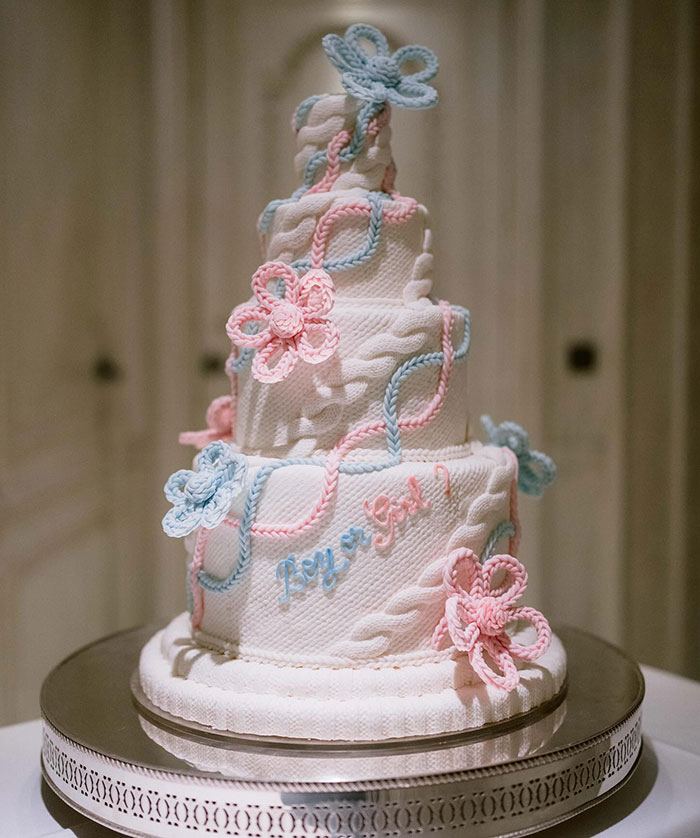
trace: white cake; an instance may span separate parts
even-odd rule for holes
[[[423,47],[404,47],[392,56],[381,33],[371,27],[352,26],[342,39],[327,35],[323,44],[350,94],[306,99],[295,114],[296,166],[303,184],[291,198],[269,204],[260,221],[265,263],[253,274],[253,298],[235,309],[227,326],[233,349],[228,368],[232,392],[210,406],[206,431],[183,434],[183,440],[204,448],[193,469],[176,472],[165,487],[173,507],[164,520],[166,533],[186,539],[190,608],[147,644],[140,659],[140,684],[151,701],[169,713],[218,729],[267,736],[329,740],[370,740],[436,734],[480,726],[530,710],[560,692],[565,678],[565,653],[540,613],[518,605],[527,577],[518,560],[517,486],[536,494],[554,477],[554,466],[544,454],[530,450],[527,435],[516,425],[486,423],[493,445],[468,439],[466,365],[469,343],[469,312],[433,297],[431,239],[425,208],[394,191],[388,106],[430,107],[438,98],[428,83],[438,68],[433,55]],[[426,69],[410,76],[399,74],[402,62],[422,61]]]

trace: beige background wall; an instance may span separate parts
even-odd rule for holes
[[[396,44],[417,41],[435,48],[441,59],[439,110],[394,115],[399,188],[426,203],[432,215],[439,294],[472,308],[474,336],[469,373],[474,431],[481,413],[521,422],[560,465],[560,480],[540,504],[524,499],[524,557],[531,574],[530,600],[553,617],[600,633],[646,662],[700,677],[699,581],[694,552],[699,523],[698,472],[698,244],[698,6],[690,0],[495,0],[353,3],[268,0],[2,0],[0,4],[0,99],[2,159],[0,533],[0,724],[38,715],[38,685],[51,664],[97,636],[183,608],[182,548],[160,533],[165,478],[191,456],[176,443],[178,430],[201,426],[207,401],[226,389],[219,365],[227,349],[223,326],[230,309],[244,297],[259,259],[254,224],[262,205],[294,188],[290,115],[298,100],[336,84],[320,51],[319,36],[360,19],[380,26]],[[590,343],[598,355],[594,370],[575,372],[566,361],[573,344]]]

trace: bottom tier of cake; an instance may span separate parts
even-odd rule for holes
[[[199,645],[192,636],[189,615],[184,612],[154,636],[142,650],[139,668],[141,686],[148,699],[167,713],[216,729],[256,735],[303,739],[366,741],[431,735],[466,730],[504,720],[529,711],[552,698],[562,689],[566,674],[566,654],[560,641],[553,635],[549,650],[534,663],[519,663],[520,684],[510,692],[475,681],[466,655],[458,654],[442,660],[398,667],[320,668],[285,666],[237,659]],[[531,643],[530,627],[525,627],[512,637],[517,643]]]

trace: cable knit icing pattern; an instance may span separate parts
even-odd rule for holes
[[[424,620],[426,615],[434,614],[433,624],[439,619],[444,597],[442,580],[445,560],[443,555],[426,566],[415,581],[390,595],[380,611],[362,616],[347,632],[347,637],[335,643],[331,651],[336,655],[358,661],[372,661],[402,651],[404,638],[412,631],[414,626]],[[476,455],[494,462],[495,467],[482,494],[476,498],[469,508],[466,520],[451,533],[446,550],[451,551],[470,545],[480,550],[492,540],[487,521],[509,504],[509,497],[515,504],[517,497],[514,488],[516,470],[512,459],[498,449],[477,449]],[[517,510],[513,508],[514,516],[517,520]],[[515,548],[511,541],[510,551]]]
[[[521,680],[513,658],[534,662],[546,651],[551,640],[551,630],[547,621],[540,612],[528,607],[514,607],[527,585],[527,574],[522,564],[511,555],[497,555],[480,564],[478,557],[470,549],[462,548],[451,553],[444,565],[443,584],[447,596],[444,615],[436,627],[432,641],[433,648],[438,649],[448,635],[457,650],[467,653],[471,666],[482,681],[510,692]],[[506,625],[518,620],[528,621],[535,627],[537,638],[533,644],[525,646],[512,642],[506,631]],[[493,581],[498,571],[505,571],[505,579],[494,588]],[[458,580],[460,573],[466,578],[466,588]],[[486,660],[487,654],[493,666]]]
[[[516,455],[519,465],[518,488],[526,494],[541,496],[544,490],[556,477],[556,467],[552,459],[544,453],[530,448],[529,434],[519,425],[513,422],[504,422],[497,426],[488,415],[484,415],[480,419],[493,445],[506,446]]]
[[[438,60],[434,53],[426,47],[411,45],[404,46],[391,55],[388,43],[384,35],[377,28],[364,24],[355,24],[348,28],[343,38],[333,34],[326,35],[322,41],[324,50],[332,63],[340,73],[343,85],[350,94],[360,100],[372,103],[389,102],[394,105],[406,108],[430,108],[437,104],[438,98],[437,91],[426,83],[435,77],[438,69]],[[422,61],[425,68],[412,74],[402,75],[401,66],[405,61]],[[373,55],[367,53],[360,43],[360,38],[368,41],[376,48]]]
[[[199,526],[209,529],[217,527],[225,518],[233,500],[242,490],[247,469],[247,460],[243,455],[232,452],[230,446],[221,441],[215,441],[206,446],[199,456],[198,471],[183,469],[177,471],[167,481],[164,488],[166,498],[174,505],[163,518],[163,529],[169,536],[182,537],[192,532]]]
[[[245,303],[235,309],[227,324],[227,332],[233,343],[240,348],[257,350],[252,362],[252,374],[259,382],[272,383],[282,380],[290,374],[299,360],[312,364],[322,363],[333,355],[339,342],[338,327],[327,317],[334,304],[334,287],[330,276],[322,269],[310,270],[300,277],[293,268],[281,262],[268,262],[261,266],[253,276],[251,285],[258,304]],[[285,288],[283,297],[276,296],[267,289],[270,280],[282,280]],[[254,335],[243,329],[250,323],[263,324]]]

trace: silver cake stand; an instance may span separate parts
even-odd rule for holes
[[[134,675],[140,649],[157,628],[146,627],[108,637],[80,650],[60,664],[44,681],[41,698],[44,733],[41,768],[48,784],[60,798],[89,817],[123,834],[141,836],[219,836],[372,838],[423,835],[490,837],[525,835],[557,823],[605,799],[624,784],[638,763],[642,747],[640,710],[645,684],[636,664],[616,648],[587,633],[568,628],[557,629],[568,654],[568,684],[561,694],[534,712],[471,733],[371,743],[329,743],[236,736],[203,728],[163,714],[146,700]]]

